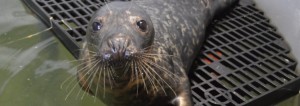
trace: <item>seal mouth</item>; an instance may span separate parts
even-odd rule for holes
[[[116,76],[121,76],[119,75],[124,74],[126,73],[122,71],[127,70],[125,69],[129,68],[129,63],[133,62],[132,61],[137,59],[136,56],[140,54],[138,53],[132,53],[134,52],[129,53],[129,51],[125,51],[121,52],[114,52],[106,53],[102,55],[98,55],[98,60],[102,61],[99,63],[103,64],[103,63],[105,64],[112,69],[116,71],[114,72],[119,74]]]
[[[115,69],[124,69],[126,67],[126,63],[127,63],[133,59],[117,59],[119,60],[114,60],[108,61],[108,64],[114,68]]]
[[[153,49],[153,46],[150,46],[143,49],[139,49],[138,52],[131,54],[127,57],[123,57],[116,59],[106,57],[102,54],[101,56],[99,52],[90,52],[92,53],[97,53],[93,56],[89,56],[87,60],[90,60],[86,66],[83,66],[83,70],[80,70],[78,76],[83,89],[87,91],[90,90],[96,94],[94,95],[98,95],[98,90],[105,91],[107,89],[111,89],[124,91],[128,91],[132,92],[136,90],[136,92],[144,92],[150,95],[164,94],[167,95],[167,92],[172,92],[176,95],[175,91],[173,87],[177,86],[181,79],[181,75],[179,71],[175,73],[167,67],[163,67],[169,65],[168,60],[174,56],[166,54],[157,54],[156,49]]]

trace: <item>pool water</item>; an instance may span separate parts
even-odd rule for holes
[[[0,7],[1,12],[0,17],[0,106],[102,106],[103,104],[97,99],[83,92],[78,85],[76,81],[75,72],[76,62],[74,62],[75,59],[55,36],[53,32],[49,31],[30,38],[23,38],[48,28],[19,0],[0,0]]]
[[[77,84],[75,75],[76,69],[74,68],[77,65],[75,59],[55,36],[53,32],[49,31],[45,32],[33,37],[24,38],[48,28],[24,5],[24,3],[19,0],[1,0],[0,3],[0,77],[0,106],[104,106],[104,104],[99,100],[83,92]],[[278,106],[298,106],[299,97],[295,96],[278,104]]]

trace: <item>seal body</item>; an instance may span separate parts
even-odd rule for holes
[[[206,27],[212,19],[215,14],[228,7],[233,4],[236,0],[134,0],[130,2],[115,1],[107,4],[99,9],[92,18],[88,26],[87,33],[87,38],[84,44],[82,53],[80,55],[80,67],[78,70],[78,75],[79,83],[85,91],[89,92],[97,97],[108,105],[117,106],[162,106],[169,105],[188,106],[192,105],[190,94],[190,90],[189,81],[187,75],[188,71],[204,40]]]

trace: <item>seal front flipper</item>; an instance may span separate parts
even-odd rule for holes
[[[190,94],[182,93],[184,94],[181,94],[172,100],[171,103],[173,106],[192,106],[192,104]]]

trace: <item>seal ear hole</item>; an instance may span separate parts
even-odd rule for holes
[[[148,28],[147,22],[144,20],[140,20],[136,22],[137,26],[141,31],[146,32]]]
[[[92,24],[92,28],[94,32],[98,31],[102,28],[102,24],[99,22],[93,22]]]

